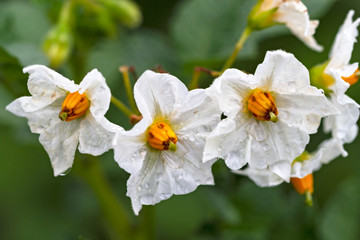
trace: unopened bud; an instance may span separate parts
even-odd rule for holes
[[[69,27],[65,24],[59,24],[53,28],[48,34],[45,39],[43,46],[45,52],[50,61],[50,65],[55,68],[59,66],[66,60],[70,53],[70,51],[72,47],[72,35]]]
[[[102,0],[103,4],[107,7],[111,14],[128,27],[133,28],[139,26],[142,20],[142,15],[138,6],[135,2],[128,0]]]

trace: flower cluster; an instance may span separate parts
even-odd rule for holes
[[[313,67],[310,71],[291,54],[280,50],[267,52],[263,62],[258,65],[254,74],[249,74],[236,69],[227,69],[206,89],[189,90],[180,80],[170,74],[145,71],[134,85],[134,98],[141,117],[131,130],[127,130],[107,120],[104,116],[109,108],[111,93],[102,75],[96,69],[87,74],[79,85],[42,65],[35,65],[24,68],[24,73],[29,73],[28,87],[31,96],[18,98],[7,106],[7,110],[19,116],[27,118],[31,131],[40,135],[39,140],[49,155],[55,176],[66,174],[72,166],[76,149],[82,153],[99,155],[114,148],[114,157],[119,166],[130,174],[127,184],[127,194],[131,199],[134,212],[138,214],[143,205],[153,205],[176,194],[186,194],[192,192],[200,185],[213,185],[212,165],[219,159],[223,159],[228,167],[235,173],[248,176],[260,186],[272,186],[291,181],[299,193],[313,194],[312,173],[341,154],[348,155],[342,145],[352,142],[357,134],[357,121],[359,117],[359,105],[345,94],[346,90],[359,79],[358,63],[350,64],[351,53],[358,33],[357,29],[360,19],[352,20],[354,12],[350,11],[336,38],[328,61]],[[322,49],[312,37],[319,21],[310,21],[306,7],[299,1],[274,1],[261,0],[253,10],[248,19],[252,31],[264,28],[276,23],[286,24],[294,34],[315,50]],[[331,138],[324,141],[315,153],[306,152],[306,147],[312,134],[317,132],[322,119],[324,119],[324,132],[331,132]]]

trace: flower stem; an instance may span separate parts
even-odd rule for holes
[[[202,67],[195,67],[193,75],[192,80],[189,85],[189,90],[191,90],[199,87],[198,82],[199,84],[199,80],[201,73],[202,72],[206,73],[213,77],[216,77],[220,75],[220,72],[215,71]]]
[[[137,240],[156,240],[155,225],[154,219],[155,215],[155,206],[143,206],[143,208],[140,214],[139,218],[137,236],[134,238]]]
[[[131,108],[134,113],[139,113],[136,105],[133,93],[129,76],[129,67],[127,66],[120,66],[119,69],[123,76],[125,88],[130,105]]]
[[[97,158],[91,156],[87,156],[82,159],[77,159],[81,161],[77,161],[80,166],[76,169],[80,176],[84,177],[83,178],[92,190],[97,198],[109,225],[111,232],[110,232],[114,239],[130,239],[132,230],[130,226],[129,217],[126,213],[121,203],[117,198],[106,179],[98,161],[97,162]]]
[[[228,68],[232,66],[240,50],[242,49],[245,42],[250,35],[252,31],[250,27],[247,26],[243,32],[235,46],[235,47],[232,53],[223,66],[221,70],[221,74],[222,73]]]
[[[111,96],[111,102],[120,110],[128,117],[130,117],[133,113],[123,102],[113,96]]]
[[[312,196],[312,195],[310,191],[306,191],[305,196],[305,202],[307,206],[311,206],[313,205]]]

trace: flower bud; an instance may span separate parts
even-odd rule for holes
[[[250,96],[247,102],[247,107],[248,109],[253,115],[256,119],[264,121],[268,121],[277,122],[278,118],[277,120],[278,111],[276,107],[275,102],[272,96],[269,92],[263,92],[263,91],[259,89],[255,89],[251,95]]]
[[[71,121],[80,117],[86,113],[90,106],[90,103],[85,93],[81,94],[77,91],[78,92],[70,93],[68,94],[63,102],[61,111],[59,114],[59,118],[63,121]]]
[[[72,34],[70,28],[70,27],[65,24],[59,24],[53,28],[48,34],[45,39],[43,46],[43,48],[46,54],[50,61],[50,65],[55,68],[59,66],[66,60],[70,53],[72,46]]]
[[[291,178],[290,180],[292,184],[296,190],[299,194],[306,194],[306,204],[310,206],[312,205],[312,195],[314,191],[313,184],[313,174],[309,174],[303,178]]]
[[[253,30],[259,30],[267,28],[272,26],[278,24],[274,19],[276,12],[278,8],[276,7],[271,7],[272,3],[271,4],[272,0],[259,0],[258,2],[253,8],[250,13],[248,17],[248,26]]]
[[[153,124],[149,127],[148,132],[148,142],[151,147],[155,149],[162,150],[167,150],[176,151],[177,149],[176,145],[177,139],[177,137],[169,125],[163,122],[160,122]]]
[[[111,14],[128,27],[133,28],[139,26],[142,20],[142,16],[139,8],[135,2],[128,0],[102,0],[102,2],[105,6],[109,10]]]

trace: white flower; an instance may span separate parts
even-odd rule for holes
[[[175,77],[168,74],[162,74],[146,71],[137,81],[134,88],[135,101],[143,117],[130,131],[120,132],[116,135],[114,149],[115,159],[121,167],[131,174],[127,184],[127,194],[131,199],[134,212],[138,214],[143,205],[152,205],[169,198],[174,194],[185,194],[193,191],[201,184],[214,184],[211,169],[212,162],[202,163],[203,151],[206,137],[212,129],[220,120],[220,112],[210,98],[205,94],[205,90],[199,89],[188,91],[184,84]]]
[[[359,105],[352,99],[345,94],[346,90],[360,78],[354,74],[359,71],[357,62],[352,64],[349,63],[351,58],[354,43],[356,42],[356,38],[359,34],[357,29],[360,23],[360,18],[356,19],[353,23],[352,19],[354,14],[354,10],[350,10],[343,24],[340,28],[337,34],[330,53],[330,59],[324,71],[324,73],[332,78],[333,83],[328,88],[332,91],[330,94],[330,100],[341,113],[338,115],[332,116],[325,118],[324,127],[326,132],[332,132],[333,137],[341,139],[345,144],[353,141],[357,134],[357,125],[356,123],[359,117]]]
[[[304,154],[304,157],[301,156],[294,160],[291,169],[291,178],[298,178],[302,179],[308,175],[313,173],[319,169],[324,164],[328,163],[336,158],[341,155],[343,156],[347,156],[347,152],[343,148],[342,143],[339,139],[334,138],[324,141],[319,147],[317,151],[312,154]],[[235,173],[241,175],[247,176],[256,183],[259,187],[270,187],[278,185],[285,181],[281,176],[280,176],[272,171],[268,168],[264,169],[257,169],[249,167],[242,170],[232,171]]]
[[[218,157],[224,158],[228,167],[235,170],[239,169],[248,163],[250,168],[259,169],[267,169],[289,182],[292,161],[302,153],[309,140],[309,134],[315,133],[323,116],[337,113],[324,95],[322,90],[310,86],[308,70],[292,55],[281,51],[267,52],[264,62],[258,66],[254,75],[248,75],[236,69],[230,69],[224,72],[206,92],[218,102],[221,110],[228,117],[221,121],[207,139],[204,154],[204,161],[216,159]]]
[[[300,0],[263,0],[260,6],[260,11],[263,12],[275,9],[277,9],[272,17],[274,22],[283,23],[289,28],[291,32],[301,40],[309,47],[317,51],[322,51],[323,47],[319,45],[316,41],[313,36],[318,25],[320,21],[316,20],[310,20],[307,8]]]
[[[95,69],[86,75],[82,82],[78,85],[45,66],[39,65],[34,65],[24,68],[24,73],[29,73],[28,87],[29,91],[32,96],[18,98],[8,105],[6,109],[14,114],[28,119],[28,123],[32,132],[40,134],[39,140],[49,155],[55,176],[61,175],[69,170],[72,166],[76,149],[78,148],[81,153],[99,155],[110,149],[116,131],[119,131],[121,128],[109,122],[104,116],[109,107],[111,95],[110,90],[106,84],[103,76]],[[68,104],[64,103],[66,99]],[[72,95],[73,99],[69,99]]]

